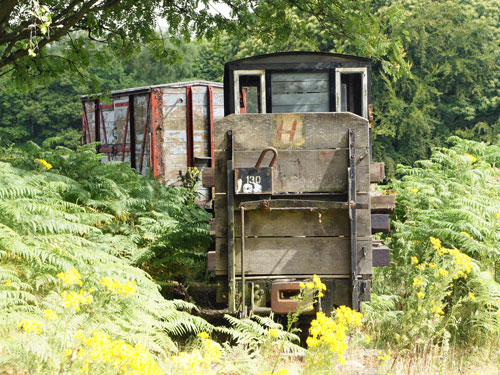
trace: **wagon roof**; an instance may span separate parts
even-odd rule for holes
[[[202,80],[195,80],[191,81],[177,82],[164,84],[147,86],[137,87],[111,91],[110,95],[114,97],[123,95],[132,94],[139,94],[148,92],[155,88],[172,87],[202,86],[211,86],[216,87],[223,88],[223,84],[219,82],[215,82]],[[87,99],[91,99],[96,96],[98,97],[102,95],[102,93],[97,94],[93,95],[83,95],[80,97],[82,100]]]
[[[227,65],[238,64],[243,64],[247,63],[252,64],[257,63],[300,62],[306,63],[309,62],[324,62],[347,61],[355,61],[369,63],[373,60],[369,58],[361,57],[352,55],[323,52],[297,51],[292,51],[288,52],[281,52],[254,56],[232,61],[225,64]],[[290,61],[294,56],[297,57],[297,61]]]

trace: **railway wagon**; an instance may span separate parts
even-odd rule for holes
[[[292,297],[300,292],[300,283],[318,274],[327,286],[329,292],[315,304],[314,310],[332,311],[335,306],[346,305],[358,310],[361,302],[369,300],[373,267],[389,265],[389,250],[373,240],[372,233],[389,230],[389,214],[394,208],[394,197],[378,196],[371,192],[371,185],[385,178],[383,164],[371,161],[370,59],[352,56],[324,53],[289,52],[257,56],[226,63],[224,81],[224,117],[214,122],[214,167],[204,169],[203,180],[206,187],[215,188],[215,250],[209,254],[209,269],[215,272],[218,282],[217,300],[227,304],[230,313],[248,314],[269,313],[285,314],[296,310],[297,302]]]
[[[186,173],[189,167],[197,167],[201,169],[206,166],[213,166],[213,122],[224,115],[223,85],[215,82],[201,81],[190,81],[112,91],[110,104],[101,102],[100,96],[93,97],[81,96],[83,138],[85,143],[100,142],[99,151],[104,154],[103,162],[118,161],[127,162],[140,173],[145,174],[148,169],[152,170],[154,176],[168,184],[178,182],[179,172]],[[199,187],[200,204],[209,205],[212,197],[210,189]]]

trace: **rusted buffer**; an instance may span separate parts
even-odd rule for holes
[[[95,97],[82,96],[82,129],[85,143],[100,142],[99,151],[104,154],[103,162],[118,161],[127,162],[140,173],[145,174],[149,167],[155,176],[166,183],[174,183],[178,181],[179,172],[186,173],[189,167],[197,167],[201,169],[206,166],[214,167],[214,120],[224,116],[223,85],[215,82],[199,81],[192,81],[111,91],[111,103],[102,103],[99,96]],[[210,189],[199,189],[201,203],[208,203],[212,197]]]
[[[359,310],[361,301],[369,301],[373,267],[389,265],[389,249],[377,245],[371,234],[389,229],[389,214],[394,208],[394,197],[378,196],[371,192],[371,185],[385,178],[383,164],[371,162],[370,60],[352,56],[323,53],[296,52],[258,56],[226,63],[224,84],[225,116],[214,123],[214,167],[205,169],[204,180],[206,186],[215,188],[215,252],[209,253],[209,266],[218,278],[218,301],[227,303],[230,312],[244,316],[250,313],[288,313],[296,309],[296,302],[291,297],[299,292],[299,284],[317,273],[327,285],[328,293],[315,306],[316,310],[331,311],[335,306],[347,305]]]

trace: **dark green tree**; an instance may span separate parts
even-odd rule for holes
[[[411,65],[411,75],[404,79],[395,81],[376,73],[373,91],[377,121],[374,130],[376,156],[384,158],[389,166],[394,167],[397,162],[411,163],[416,160],[428,157],[432,146],[442,145],[447,137],[454,133],[463,137],[493,142],[500,131],[500,73],[498,66],[500,59],[500,23],[498,16],[499,0],[449,1],[425,1],[394,1],[387,7],[380,8],[380,12],[390,12],[403,7],[405,16],[404,22],[391,29],[392,34],[408,36],[403,39],[406,58]]]

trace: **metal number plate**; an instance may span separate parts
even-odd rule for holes
[[[235,168],[235,194],[273,194],[273,178],[272,167],[262,167],[258,168]]]

